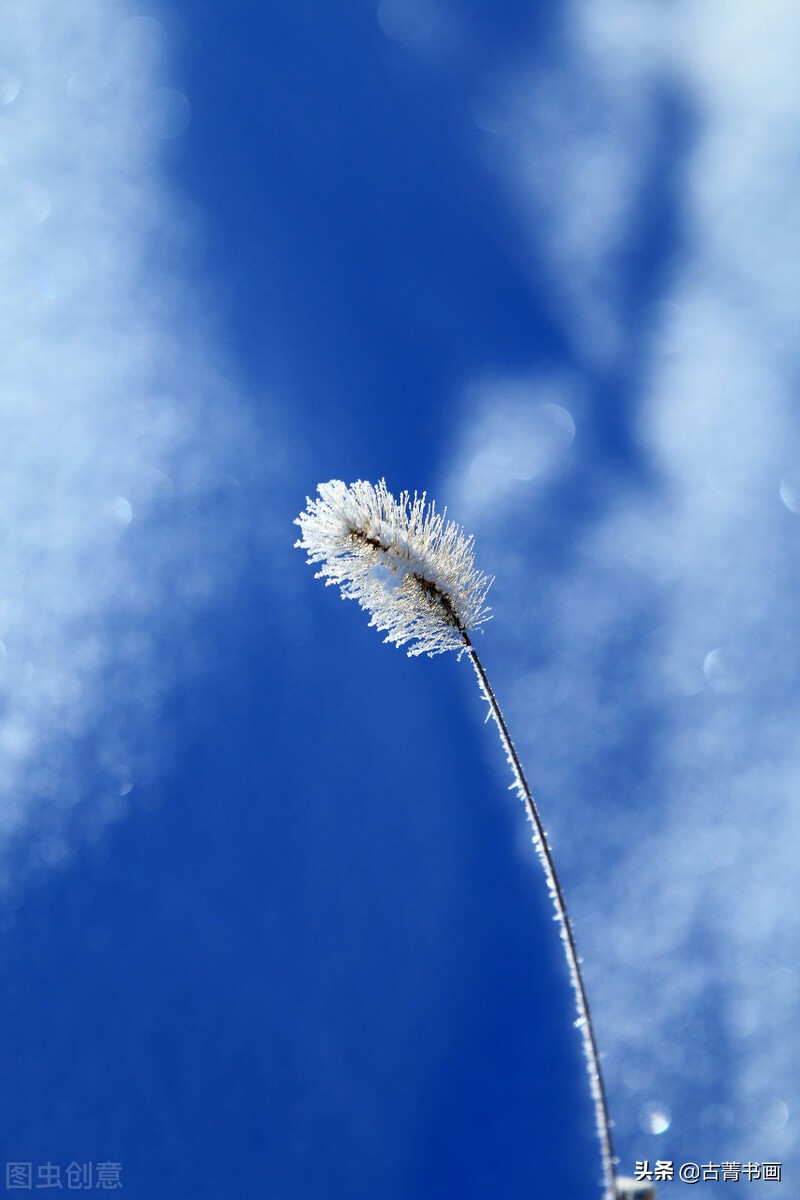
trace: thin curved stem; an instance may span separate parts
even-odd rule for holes
[[[461,629],[464,644],[477,676],[481,691],[488,704],[514,777],[516,788],[525,806],[534,831],[534,842],[541,861],[558,922],[578,1014],[576,1025],[580,1029],[595,1112],[596,1127],[601,1149],[605,1200],[615,1200],[617,1194],[615,1171],[616,1158],[613,1141],[611,1119],[593,1022],[573,929],[562,888],[538,809],[525,776],[502,713],[477,652],[466,631]]]

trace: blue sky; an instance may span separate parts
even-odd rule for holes
[[[481,648],[549,827],[585,961],[622,1161],[782,1161],[787,1183],[798,1176],[798,738],[800,435],[796,398],[798,47],[800,24],[790,5],[558,3],[533,6],[429,0],[280,5],[74,1],[60,8],[18,0],[0,18],[2,324],[0,842],[4,1162],[119,1162],[130,1195],[416,1198],[599,1194],[599,1162],[569,990],[541,873],[466,662],[406,659],[311,577],[291,522],[321,479],[386,479],[391,489],[427,490],[476,536],[478,566],[496,578]],[[781,1185],[739,1183],[756,1200]]]

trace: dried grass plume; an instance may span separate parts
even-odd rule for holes
[[[466,648],[463,635],[490,619],[485,599],[492,580],[474,568],[473,539],[465,535],[461,527],[436,510],[434,503],[426,504],[426,496],[402,492],[396,500],[382,479],[375,485],[361,480],[346,486],[342,481],[334,480],[318,485],[319,499],[307,499],[307,509],[295,520],[303,533],[296,546],[307,551],[307,562],[321,565],[316,577],[340,586],[343,597],[355,599],[371,616],[370,624],[386,634],[386,641],[408,646],[408,655],[433,654]]]
[[[652,1192],[627,1179],[617,1179],[611,1120],[599,1052],[580,959],[563,892],[540,815],[501,710],[469,633],[490,618],[485,599],[492,581],[474,568],[473,540],[422,496],[403,492],[397,501],[382,479],[376,486],[361,480],[350,485],[334,480],[318,485],[319,499],[307,500],[307,508],[296,520],[303,534],[295,545],[307,552],[308,563],[321,564],[316,577],[339,586],[344,597],[354,599],[371,614],[370,624],[386,633],[386,641],[408,646],[408,655],[440,653],[451,649],[468,655],[495,724],[519,794],[532,825],[534,843],[542,865],[557,919],[577,1012],[576,1024],[582,1040],[602,1160],[604,1200],[655,1200]]]

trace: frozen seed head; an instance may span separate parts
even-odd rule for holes
[[[309,564],[322,564],[315,577],[340,586],[344,598],[353,598],[372,615],[369,624],[386,633],[386,641],[409,646],[408,655],[465,649],[463,634],[490,619],[485,599],[492,580],[474,569],[473,542],[454,521],[446,521],[446,511],[439,514],[424,496],[403,492],[397,501],[382,480],[376,485],[361,480],[350,485],[334,480],[318,485],[319,499],[307,500],[307,509],[295,520],[303,533],[296,546],[307,551]]]

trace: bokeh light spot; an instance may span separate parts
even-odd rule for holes
[[[704,660],[704,673],[708,682],[714,691],[723,694],[729,694],[741,691],[747,684],[747,671],[745,659],[741,652],[730,646],[720,646],[709,653]]]
[[[140,111],[140,119],[142,126],[147,133],[164,140],[174,139],[184,132],[191,120],[191,110],[189,102],[184,93],[176,89],[168,87],[161,87],[149,92],[143,99]]]
[[[117,496],[113,499],[111,507],[112,513],[115,519],[121,526],[126,527],[130,524],[133,516],[132,506],[128,500],[121,496]]]
[[[517,484],[551,478],[562,466],[565,453],[575,437],[575,423],[569,410],[561,404],[541,398],[551,389],[524,383],[500,381],[481,391],[480,401],[482,410],[469,452],[468,474],[472,505],[485,507],[509,495]]]
[[[639,1115],[640,1127],[647,1133],[659,1135],[667,1131],[671,1124],[671,1112],[663,1103],[652,1101],[642,1106]]]
[[[125,64],[138,71],[155,68],[165,58],[166,44],[166,36],[164,28],[158,20],[148,16],[135,16],[125,20],[121,25],[116,36],[115,43],[118,54]]]
[[[706,1130],[718,1129],[728,1130],[734,1123],[734,1114],[726,1104],[714,1103],[704,1107],[700,1113],[699,1124]]]
[[[21,83],[19,76],[7,70],[0,69],[0,106],[6,106],[12,103],[17,97],[20,91]]]
[[[779,1098],[773,1098],[762,1107],[756,1118],[759,1128],[766,1134],[776,1133],[783,1129],[789,1118],[789,1109],[784,1100]]]
[[[621,1072],[622,1082],[630,1092],[640,1091],[651,1086],[654,1080],[654,1072],[652,1066],[647,1060],[633,1058],[628,1060],[623,1064]]]
[[[780,484],[779,493],[784,504],[790,511],[800,514],[800,468],[795,468],[785,474]]]

